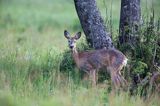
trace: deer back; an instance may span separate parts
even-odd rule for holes
[[[87,52],[83,52],[79,53],[79,64],[81,65],[79,65],[81,69],[90,70],[95,69],[99,69],[105,67],[113,67],[118,69],[120,67],[124,67],[122,66],[126,64],[124,63],[126,58],[121,52],[115,49],[99,49],[101,50],[96,50]]]

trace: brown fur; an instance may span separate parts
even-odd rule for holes
[[[69,45],[72,51],[72,55],[76,64],[79,69],[83,70],[89,74],[92,78],[93,85],[97,84],[96,83],[96,71],[100,69],[101,68],[105,67],[109,72],[111,76],[111,78],[115,88],[119,88],[120,86],[125,84],[126,82],[124,78],[122,77],[121,72],[120,72],[126,63],[127,59],[123,53],[113,48],[105,49],[94,50],[86,52],[81,52],[79,53],[76,49],[76,39],[77,41],[80,37],[80,33],[77,33],[74,37],[70,37],[68,32],[65,32],[65,36],[68,40],[69,41]]]

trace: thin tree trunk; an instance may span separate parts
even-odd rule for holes
[[[87,41],[91,47],[96,48],[94,49],[98,49],[106,47],[108,48],[109,47],[113,47],[112,41],[110,37],[110,35],[107,31],[101,16],[96,4],[96,0],[74,0],[76,10],[80,20],[80,22],[82,26],[84,32],[86,36]]]
[[[121,10],[120,19],[119,34],[120,34],[119,38],[120,44],[128,42],[129,43],[135,43],[135,42],[137,39],[137,37],[136,37],[138,34],[140,22],[141,17],[141,13],[140,10],[141,12],[140,5],[140,0],[121,0]]]

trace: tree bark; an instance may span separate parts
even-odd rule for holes
[[[87,41],[91,47],[95,48],[96,49],[100,49],[106,47],[106,48],[111,47],[113,47],[112,41],[110,37],[110,35],[107,31],[102,18],[96,4],[96,0],[74,0],[75,6],[78,16],[79,17],[82,28],[86,36]]]
[[[119,38],[120,44],[128,42],[129,43],[134,43],[137,39],[138,41],[137,37],[139,29],[141,16],[141,12],[139,11],[141,11],[140,6],[140,0],[121,0],[121,10],[120,19],[119,34],[120,35]]]

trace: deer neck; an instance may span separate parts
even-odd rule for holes
[[[80,67],[79,56],[78,52],[76,48],[73,48],[72,51],[72,55],[75,62],[78,68]]]

